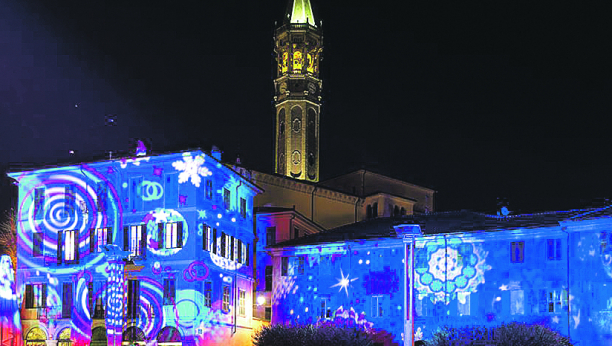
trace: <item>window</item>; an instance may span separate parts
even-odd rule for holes
[[[145,258],[146,254],[146,227],[143,225],[134,225],[130,226],[126,226],[124,229],[124,251],[127,251],[131,252],[130,259],[135,258]]]
[[[396,204],[393,209],[393,216],[399,216],[400,214],[400,210],[398,206]]]
[[[288,275],[289,259],[288,257],[281,257],[281,276],[286,276]]]
[[[548,260],[561,260],[561,239],[547,239],[547,252],[546,250]]]
[[[266,266],[265,269],[265,291],[268,292],[272,291],[273,281],[273,266]]]
[[[299,238],[299,230],[296,226],[293,231],[294,231],[293,234],[293,238],[295,239]]]
[[[523,290],[513,290],[511,291],[510,292],[510,305],[511,315],[523,315],[525,312],[525,308],[524,310],[525,305],[524,292]]]
[[[35,189],[34,204],[34,210],[35,220],[39,220],[44,218],[45,200],[45,188],[43,187],[39,187]]]
[[[301,256],[299,257],[298,258],[298,274],[303,276],[304,272],[305,257]]]
[[[100,212],[105,212],[107,209],[107,194],[108,196],[107,190],[108,192],[107,185],[104,183],[99,183],[97,184],[96,193],[96,197],[97,197],[96,201],[97,211]]]
[[[74,230],[69,230],[67,231],[58,231],[57,262],[59,265],[63,262],[67,264],[72,263],[79,263],[79,257],[78,246],[79,240],[78,231]]]
[[[39,308],[46,307],[46,303],[47,299],[46,298],[47,288],[46,284],[27,284],[25,292],[25,308]]]
[[[524,263],[524,241],[520,241],[516,242],[511,242],[511,262],[514,263]]]
[[[176,289],[175,284],[175,280],[173,279],[164,279],[163,303],[163,305],[174,305],[175,303]]]
[[[207,200],[208,199],[212,199],[212,192],[213,188],[212,184],[212,180],[208,179],[206,181],[206,192],[205,192]]]
[[[321,298],[320,307],[320,318],[331,318],[331,307],[329,307],[329,298],[325,297],[323,297]]]
[[[64,208],[65,212],[69,215],[73,215],[76,206],[75,199],[76,194],[75,193],[75,189],[73,185],[69,185],[65,187],[65,196],[64,194],[65,201]]]
[[[458,312],[459,316],[466,316],[470,315],[470,292],[459,292],[457,293],[458,305]]]
[[[217,254],[217,235],[217,230],[215,227],[213,230],[213,236],[212,241],[213,239],[212,250],[213,254]]]
[[[207,307],[211,308],[212,306],[212,282],[210,281],[205,281],[204,286],[204,305]]]
[[[158,249],[169,249],[182,248],[183,244],[183,222],[173,222],[175,223],[158,224]]]
[[[226,236],[224,232],[221,232],[221,252],[220,256],[225,258],[226,256],[227,251],[226,246]]]
[[[130,211],[141,211],[143,208],[142,190],[143,182],[143,177],[134,177],[130,179],[130,195],[129,199],[130,203]]]
[[[371,219],[372,217],[372,206],[370,205],[369,204],[366,208],[366,219]]]
[[[239,315],[243,317],[247,316],[246,315],[246,292],[243,290],[239,290]]]
[[[97,319],[101,319],[105,318],[106,294],[106,281],[98,281],[93,283],[93,287],[92,296],[95,303],[94,313],[93,314],[93,318]]]
[[[378,218],[378,204],[376,201],[373,205],[372,212],[372,217],[376,218],[377,216]]]
[[[547,303],[548,309],[546,310],[550,313],[560,313],[566,311],[568,306],[568,296],[566,290],[553,290],[547,292]]]
[[[71,313],[73,304],[72,303],[72,283],[70,282],[65,282],[67,283],[63,283],[62,298],[62,312],[61,314],[62,318],[71,318]]]
[[[372,301],[371,299],[372,304],[371,309],[372,307],[372,316],[375,317],[383,317],[383,312],[384,314],[382,302],[383,304],[383,297],[381,296],[372,296]]]
[[[265,313],[264,318],[266,321],[270,321],[271,319],[271,307],[265,307]]]
[[[246,218],[246,199],[242,198],[240,198],[240,214],[242,218]]]
[[[91,230],[90,237],[90,253],[101,252],[101,247],[104,245],[112,244],[112,229],[108,227],[104,228],[99,228]]]
[[[267,227],[266,230],[266,246],[268,246],[275,245],[276,241],[276,227]]]
[[[231,206],[231,194],[229,190],[225,188],[224,189],[224,195],[223,193],[224,199],[224,206],[226,210],[230,210]]]
[[[208,225],[204,224],[202,225],[203,233],[202,237],[203,241],[203,245],[202,243],[203,250],[207,251],[211,251],[211,229]]]
[[[230,310],[230,287],[226,285],[223,285],[223,293],[222,310],[223,312],[228,313]]]
[[[42,256],[43,248],[43,233],[41,232],[34,232],[33,235],[33,257],[38,257]]]
[[[245,261],[246,266],[249,266],[250,264],[250,244],[246,244],[246,251],[245,249],[246,255],[246,263]]]
[[[237,262],[239,263],[243,263],[244,255],[244,245],[241,240],[238,239],[237,242]]]
[[[232,262],[235,258],[235,238],[232,236],[230,236],[230,260],[232,260]]]
[[[128,295],[127,318],[135,318],[139,317],[140,309],[140,281],[136,280],[128,280]]]

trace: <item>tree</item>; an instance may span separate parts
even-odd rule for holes
[[[10,256],[13,265],[14,275],[16,274],[17,262],[17,254],[16,245],[17,241],[16,230],[16,214],[14,210],[10,210],[12,211],[6,213],[5,217],[0,223],[0,255],[5,254]]]

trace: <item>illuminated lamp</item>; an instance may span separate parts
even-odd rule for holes
[[[266,300],[264,296],[260,296],[256,298],[257,305],[261,305],[265,304]]]
[[[236,222],[236,218],[233,217],[231,220],[232,222]]]
[[[217,216],[219,219],[222,218],[222,214],[219,213]]]

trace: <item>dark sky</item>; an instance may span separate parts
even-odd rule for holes
[[[438,190],[437,210],[469,209],[494,213],[497,197],[505,197],[515,213],[587,207],[594,198],[612,197],[612,146],[610,142],[612,32],[605,8],[579,7],[579,3],[542,3],[435,1],[382,2],[313,0],[316,20],[323,20],[324,58],[321,64],[324,96],[321,120],[321,176],[325,178],[363,167]],[[22,165],[44,166],[70,160],[69,150],[75,150],[74,159],[86,161],[102,157],[106,151],[129,151],[135,138],[147,139],[155,153],[218,145],[228,161],[240,155],[244,166],[268,172],[273,170],[272,35],[275,21],[281,22],[287,0],[219,1],[4,1],[0,2],[0,170],[17,169]],[[11,190],[6,176],[0,185],[0,207],[9,208]],[[105,126],[105,114],[116,114],[116,126]]]

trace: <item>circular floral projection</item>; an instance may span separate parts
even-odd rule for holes
[[[142,222],[145,223],[147,228],[147,238],[148,250],[155,255],[164,256],[169,256],[177,253],[186,245],[189,233],[188,224],[183,216],[178,211],[171,209],[158,208],[145,215]],[[182,232],[182,243],[180,248],[170,248],[158,249],[159,233],[158,224],[163,223],[163,224],[170,223],[177,223],[181,221],[183,225]]]
[[[491,268],[485,262],[488,253],[483,250],[482,245],[462,242],[460,237],[449,238],[446,247],[444,241],[426,241],[423,249],[417,249],[415,259],[415,287],[420,293],[429,295],[434,303],[440,301],[444,302],[446,295],[453,299],[457,298],[459,292],[475,292],[478,285],[484,282],[484,273]],[[459,298],[464,297],[459,294]]]

